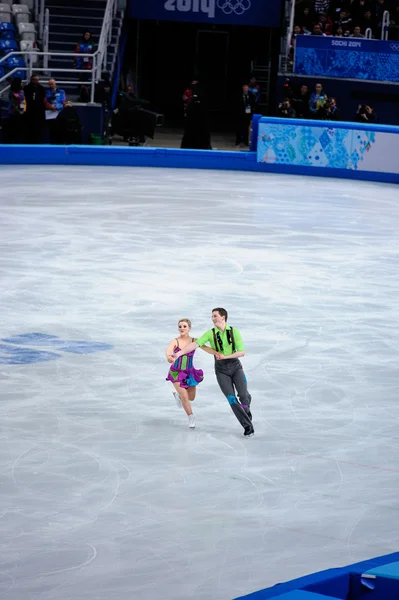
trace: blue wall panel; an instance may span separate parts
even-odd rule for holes
[[[294,72],[298,75],[316,75],[330,77],[399,82],[399,41],[389,41],[347,38],[339,38],[332,36],[311,36],[301,35],[296,37]]]

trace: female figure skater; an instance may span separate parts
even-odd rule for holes
[[[169,363],[172,363],[166,380],[172,382],[176,390],[174,394],[176,402],[179,407],[183,406],[189,420],[189,428],[195,429],[195,419],[189,402],[195,400],[196,391],[196,387],[203,379],[203,371],[194,368],[193,363],[194,350],[176,360],[173,359],[171,355],[182,350],[189,344],[197,340],[189,336],[191,328],[191,321],[185,318],[178,321],[178,327],[180,336],[170,342],[166,350],[166,357]],[[213,349],[207,346],[202,346],[202,349],[208,353],[215,355],[216,353]]]

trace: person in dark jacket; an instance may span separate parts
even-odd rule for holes
[[[336,100],[333,96],[325,103],[324,108],[324,119],[327,120],[337,121],[341,121],[341,113],[338,107],[337,106]]]
[[[296,116],[296,112],[291,106],[291,104],[289,98],[285,98],[282,103],[279,104],[278,109],[278,115],[279,117],[288,118],[295,118]]]
[[[294,108],[296,112],[296,117],[298,118],[305,119],[309,118],[309,102],[310,96],[308,86],[304,83],[300,88],[299,93],[296,94],[292,102]]]
[[[5,129],[5,137],[8,143],[13,144],[23,144],[25,136],[25,98],[21,78],[14,78],[11,83],[9,94],[9,100],[8,117]]]
[[[96,84],[95,88],[95,92],[94,101],[103,105],[106,110],[111,110],[111,87],[110,74],[107,72],[102,72],[101,76],[101,80]]]
[[[113,124],[116,132],[123,136],[124,140],[129,142],[129,145],[139,145],[145,143],[145,135],[153,138],[153,134],[152,119],[149,113],[142,108],[150,103],[148,101],[140,98],[135,94],[131,85],[128,85],[125,92],[121,92],[117,98],[117,112],[116,116],[113,120]]]
[[[42,136],[45,122],[45,107],[44,103],[46,94],[45,88],[40,84],[38,75],[33,74],[30,79],[30,83],[26,85],[24,89],[26,106],[26,123],[27,137],[26,142],[30,144],[40,144],[42,140]]]
[[[77,144],[81,144],[81,138],[82,126],[78,115],[71,102],[67,102],[64,108],[57,117],[58,132],[59,138],[59,143],[64,145]]]
[[[255,104],[253,95],[249,91],[249,86],[245,84],[242,87],[242,91],[237,100],[236,115],[236,139],[235,144],[237,148],[242,142],[245,146],[249,146],[249,129],[254,111],[254,106]]]
[[[192,94],[191,99],[186,108],[186,112],[184,128],[184,133],[181,144],[181,148],[192,149],[212,149],[209,129],[207,119],[207,110],[205,97],[198,83],[193,83],[191,87]]]

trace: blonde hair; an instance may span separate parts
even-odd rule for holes
[[[183,319],[179,319],[178,324],[178,325],[182,322],[186,322],[190,328],[192,327],[192,323],[191,323],[190,319],[186,318],[181,318]]]

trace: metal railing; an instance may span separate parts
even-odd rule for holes
[[[75,83],[81,85],[86,84],[91,86],[90,102],[94,104],[95,84],[95,62],[98,57],[97,53],[93,54],[48,52],[35,52],[29,51],[23,52],[19,51],[10,53],[0,59],[0,64],[6,61],[13,56],[23,56],[27,66],[16,66],[4,76],[0,78],[0,84],[5,81],[6,81],[18,71],[25,71],[27,81],[32,76],[33,70],[37,73],[44,73],[48,72],[48,67],[33,67],[33,57],[42,56],[50,56],[82,58],[89,57],[93,59],[93,67],[90,71],[86,69],[76,69],[52,68],[51,71],[63,74],[64,73],[84,73],[90,76],[90,81],[81,81],[77,82],[73,81],[58,81],[58,83],[67,84],[73,84]],[[9,86],[2,89],[0,95],[9,89]]]
[[[37,16],[37,20],[39,24],[39,39],[42,40],[43,38],[44,29],[45,11],[45,0],[39,0],[40,4],[39,5],[39,13]]]
[[[371,28],[367,28],[365,32],[365,34],[364,34],[366,39],[372,39],[373,33],[372,35],[372,30]]]
[[[295,0],[291,0],[290,12],[289,21],[289,25],[287,29],[287,35],[285,53],[286,58],[288,59],[290,52],[292,35],[293,35],[294,26],[295,10]]]
[[[389,27],[390,23],[390,15],[389,11],[384,11],[382,20],[381,33],[381,40],[388,40]]]
[[[26,75],[26,80],[29,80],[34,70],[35,72],[47,74],[50,70],[52,74],[65,73],[71,73],[78,74],[83,73],[87,74],[90,81],[59,81],[57,83],[82,85],[85,84],[91,86],[90,103],[94,103],[95,87],[96,82],[100,80],[102,72],[105,70],[107,64],[108,50],[112,37],[113,21],[116,15],[118,8],[118,0],[107,0],[101,32],[97,50],[93,54],[54,52],[49,51],[49,30],[50,26],[49,19],[49,10],[45,9],[44,0],[35,0],[35,11],[39,24],[39,37],[43,42],[43,52],[29,51],[14,51],[4,56],[0,60],[0,65],[7,62],[10,57],[23,56],[25,60],[26,66],[17,66],[0,78],[0,84],[5,82],[18,71],[25,71]],[[49,68],[48,63],[50,57],[55,57],[64,58],[68,57],[79,58],[90,58],[93,62],[91,70],[84,70],[73,68],[69,68],[65,69],[56,67]],[[33,57],[43,57],[43,67],[33,67]],[[0,96],[9,89],[9,85],[0,90]]]
[[[101,79],[101,74],[107,63],[107,52],[109,44],[111,43],[113,22],[117,11],[117,0],[107,0],[107,3],[104,15],[103,25],[101,31],[97,52],[94,54],[98,55],[96,62],[96,69],[95,78],[97,81]],[[94,64],[93,69],[94,71]]]
[[[45,12],[44,24],[43,35],[43,50],[45,54],[43,58],[43,66],[46,70],[48,67],[48,62],[49,54],[48,56],[49,48],[49,40],[50,16],[49,9],[46,9]]]

